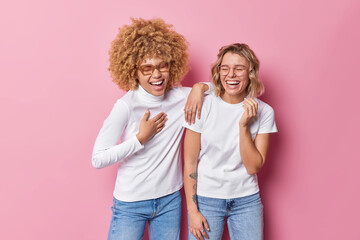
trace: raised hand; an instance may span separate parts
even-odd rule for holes
[[[162,112],[158,114],[154,117],[149,120],[150,112],[151,111],[147,110],[146,111],[140,123],[139,130],[139,131],[136,135],[136,136],[141,144],[143,144],[149,140],[156,134],[160,132],[164,127],[167,120],[166,116],[168,116],[166,114]]]
[[[251,98],[245,98],[244,101],[243,107],[245,111],[241,118],[239,122],[240,127],[247,127],[252,118],[256,116],[257,114],[258,108],[258,104],[255,99]]]

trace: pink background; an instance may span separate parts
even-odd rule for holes
[[[157,0],[149,1],[117,1],[113,0],[93,1],[6,0],[0,2],[0,106],[1,110],[0,127],[1,164],[0,171],[0,239],[87,239],[106,239],[109,224],[116,166],[96,171],[91,165],[92,147],[101,125],[116,100],[124,94],[111,81],[108,71],[108,49],[120,26],[130,23],[129,17],[162,18],[186,37],[190,44],[191,71],[182,83],[189,87],[195,82],[209,80],[209,70],[220,46],[235,42],[246,42],[254,49],[261,61],[260,75],[267,90],[262,98],[275,109],[279,133],[272,136],[268,160],[260,175],[261,192],[265,208],[265,240],[339,239],[360,240],[359,216],[360,212],[359,173],[360,163],[358,141],[360,116],[357,104],[359,100],[360,2],[356,0],[330,1],[321,0],[315,1],[286,0],[266,1],[190,1]],[[186,209],[183,209],[182,240],[187,239]]]

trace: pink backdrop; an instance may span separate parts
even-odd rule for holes
[[[108,50],[119,26],[130,23],[129,17],[162,18],[173,26],[189,40],[192,70],[182,84],[190,86],[195,82],[209,80],[209,68],[221,46],[234,42],[246,42],[254,49],[261,61],[260,74],[267,91],[262,98],[275,109],[279,133],[272,136],[268,160],[260,175],[261,191],[265,208],[265,240],[337,239],[360,240],[359,216],[360,212],[359,173],[360,165],[357,140],[360,128],[360,115],[355,104],[359,102],[359,82],[360,2],[355,0],[331,1],[289,1],[285,0],[265,1],[180,1],[164,0],[142,1],[117,1],[113,0],[93,1],[6,0],[0,2],[0,80],[1,133],[0,204],[0,239],[54,239],[106,239],[109,224],[116,167],[97,170],[90,165],[93,144],[104,119],[115,101],[123,94],[111,81],[107,68]],[[187,239],[187,222],[184,214],[182,240]]]

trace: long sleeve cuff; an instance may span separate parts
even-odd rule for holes
[[[107,149],[105,149],[94,151],[92,159],[92,163],[94,167],[99,169],[116,163],[126,158],[140,150],[144,148],[144,145],[141,145],[141,144],[135,135],[134,136],[127,140],[117,145]]]

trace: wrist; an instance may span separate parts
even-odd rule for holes
[[[201,83],[197,83],[201,89],[203,93],[204,92],[205,92],[209,90],[209,86],[207,84]]]
[[[239,123],[239,127],[240,131],[248,131],[249,129],[248,125],[246,124]]]
[[[193,86],[193,88],[202,92],[206,92],[208,87],[206,84],[200,83],[195,83]]]
[[[137,133],[136,136],[141,145],[143,145],[145,142],[145,140],[141,134],[142,133]]]
[[[188,208],[188,213],[189,215],[196,214],[199,212],[198,208],[196,207],[197,208],[193,207],[195,208]]]

